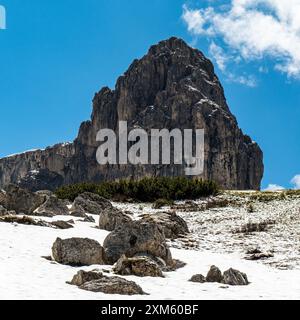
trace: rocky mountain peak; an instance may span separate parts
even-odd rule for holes
[[[134,127],[140,127],[148,131],[154,128],[159,129],[205,129],[205,171],[200,177],[217,181],[222,187],[230,189],[259,189],[263,171],[262,153],[258,145],[241,131],[227,104],[223,88],[214,71],[213,64],[198,50],[190,47],[183,40],[173,37],[150,47],[148,53],[140,59],[135,59],[126,72],[118,78],[114,91],[107,87],[102,88],[94,97],[91,120],[83,122],[79,129],[79,133],[73,144],[57,153],[55,148],[49,148],[42,152],[0,160],[0,187],[5,183],[18,181],[28,175],[29,171],[40,169],[48,169],[50,173],[54,172],[62,177],[63,183],[73,183],[83,181],[99,181],[130,177],[138,178],[147,175],[158,175],[173,176],[184,175],[184,165],[154,166],[150,165],[140,166],[125,165],[119,166],[100,166],[96,160],[96,151],[100,144],[96,140],[96,133],[101,129],[108,128],[117,131],[119,121],[127,121],[130,129]]]

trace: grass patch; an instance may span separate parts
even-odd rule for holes
[[[145,202],[153,202],[159,199],[164,199],[169,201],[189,199],[197,199],[201,197],[207,197],[212,195],[216,195],[219,191],[217,184],[211,181],[207,181],[199,179],[189,179],[185,177],[156,177],[150,178],[147,177],[139,180],[123,180],[112,182],[103,182],[98,184],[94,183],[82,183],[61,187],[54,193],[61,199],[67,199],[72,201],[80,194],[84,192],[91,192],[112,200],[129,200]]]

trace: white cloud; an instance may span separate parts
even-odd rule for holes
[[[300,175],[296,175],[291,181],[291,182],[294,186],[294,189],[300,189]]]
[[[183,19],[186,23],[190,33],[197,36],[221,37],[228,48],[246,60],[260,59],[266,56],[271,57],[274,61],[275,69],[285,73],[289,76],[300,77],[300,0],[231,0],[228,6],[221,5],[217,6],[198,9],[190,9],[184,5]]]
[[[269,184],[267,188],[262,191],[278,191],[285,190],[285,188],[276,184]]]
[[[225,71],[227,62],[228,62],[229,58],[224,52],[224,50],[213,42],[210,44],[209,51],[210,55],[213,57],[216,62],[218,66],[221,71]]]
[[[245,75],[239,76],[232,73],[229,73],[227,76],[229,81],[236,83],[239,83],[247,86],[253,88],[257,86],[257,82],[254,76],[252,75]]]

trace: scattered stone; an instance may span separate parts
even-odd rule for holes
[[[220,283],[224,280],[223,279],[222,273],[219,268],[213,265],[208,272],[207,276],[206,277],[206,281],[209,282],[216,282]]]
[[[108,264],[114,264],[124,254],[128,257],[132,257],[139,253],[146,253],[163,259],[168,266],[172,263],[172,257],[163,232],[160,226],[152,222],[138,221],[131,221],[120,226],[109,234],[104,241],[103,245],[104,249],[105,259]]]
[[[258,248],[251,248],[247,250],[246,254],[259,254],[263,252]]]
[[[80,210],[77,210],[73,211],[69,214],[73,217],[83,218],[86,219],[88,216],[84,211]]]
[[[235,230],[234,229],[234,233],[248,233],[259,232],[263,232],[267,231],[270,226],[275,224],[275,221],[267,220],[269,221],[255,222],[248,222],[248,223],[243,225],[239,228]]]
[[[145,293],[140,286],[138,286],[135,282],[124,279],[116,276],[110,277],[103,275],[103,273],[98,270],[89,271],[85,271],[81,270],[74,276],[71,282],[68,282],[69,284],[78,286],[81,289],[94,292],[102,292],[106,294],[134,295],[144,295]]]
[[[56,221],[50,222],[51,224],[59,229],[68,229],[73,228],[73,226],[67,222],[65,221],[59,220],[61,221]]]
[[[177,270],[186,266],[186,263],[177,259],[173,259],[171,263],[169,264],[171,265],[167,265],[162,268],[162,271],[167,272],[172,272]]]
[[[204,277],[202,274],[195,274],[197,275],[193,275],[192,278],[188,281],[200,283],[205,283],[206,281],[205,275]]]
[[[100,212],[99,219],[99,228],[104,230],[111,231],[112,231],[121,226],[125,223],[132,221],[132,220],[129,216],[125,215],[122,211],[114,207],[107,207]]]
[[[95,223],[95,220],[93,216],[88,216],[86,217],[81,221],[86,222]]]
[[[85,238],[72,238],[63,240],[59,238],[57,238],[53,245],[52,250],[52,255],[55,261],[64,264],[75,266],[81,266],[99,264],[103,264],[103,249],[100,244],[96,241],[91,239]]]
[[[75,274],[72,280],[71,281],[66,283],[73,285],[80,286],[87,282],[94,280],[98,280],[102,278],[103,278],[103,273],[96,269],[92,271],[84,271],[82,270],[78,271],[76,275]]]
[[[223,277],[223,283],[228,285],[237,286],[248,285],[249,283],[248,279],[246,274],[234,269],[230,268],[230,269],[224,272]]]
[[[268,252],[266,253],[255,253],[249,256],[246,256],[245,259],[247,260],[254,261],[258,260],[271,258],[275,256],[272,253]]]
[[[51,224],[45,221],[40,220],[36,220],[30,217],[26,216],[8,215],[6,216],[4,216],[0,217],[0,222],[18,224],[31,225],[36,226],[47,227],[51,227]]]
[[[101,292],[107,294],[131,295],[144,295],[146,294],[139,285],[132,281],[129,281],[120,277],[115,276],[111,277],[104,276],[100,279],[91,281],[85,283],[79,287],[80,289],[95,292]]]
[[[67,206],[70,203],[66,200],[62,200],[58,198],[54,195],[51,195],[41,206],[34,211],[34,214],[37,215],[41,216],[52,217],[58,215],[69,215],[69,210]]]
[[[154,222],[162,227],[163,230],[166,238],[171,239],[176,239],[181,236],[187,233],[189,233],[189,230],[186,222],[174,212],[159,212],[157,213],[144,215],[142,219],[143,221],[150,222]]]
[[[163,273],[158,264],[148,257],[144,256],[139,256],[137,257],[127,258],[124,254],[116,263],[113,269],[116,274],[127,276],[125,275],[132,275],[142,277],[147,277],[145,276],[154,277],[163,277]]]

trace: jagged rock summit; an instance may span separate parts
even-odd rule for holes
[[[18,183],[33,190],[44,189],[53,189],[62,184],[69,184],[85,181],[98,181],[130,177],[138,178],[147,175],[162,175],[171,176],[184,175],[185,165],[99,165],[96,160],[96,151],[100,144],[96,140],[96,134],[100,129],[109,128],[118,131],[118,121],[128,121],[128,130],[139,127],[146,130],[167,128],[194,129],[205,128],[205,150],[204,173],[200,176],[217,182],[225,189],[259,189],[263,173],[263,156],[260,147],[241,131],[227,104],[222,86],[214,72],[213,64],[198,50],[188,46],[183,40],[174,37],[152,46],[143,58],[134,61],[126,72],[118,79],[114,90],[104,86],[94,97],[91,120],[82,123],[77,137],[73,143],[61,144],[42,150],[38,150],[0,159],[0,186],[2,187],[10,183]]]

